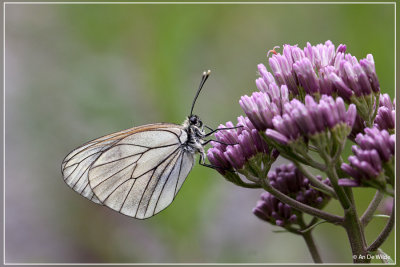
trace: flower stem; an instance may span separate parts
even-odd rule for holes
[[[299,233],[304,239],[308,248],[314,263],[323,263],[323,262],[320,255],[318,250],[311,233],[313,232],[310,230],[308,231],[299,231]],[[299,225],[303,230],[307,228],[308,226],[304,223],[303,216],[300,216],[299,221]]]
[[[375,194],[374,198],[372,200],[367,208],[363,214],[360,219],[363,226],[365,226],[369,223],[373,216],[373,215],[377,208],[383,198],[384,194],[381,190],[378,190]]]
[[[344,210],[344,221],[342,225],[345,229],[349,240],[352,251],[354,263],[361,263],[371,261],[365,256],[367,255],[366,244],[363,227],[359,218],[358,218],[351,188],[345,189],[338,185],[338,177],[336,169],[336,162],[329,160],[327,162],[327,174],[342,206]]]
[[[302,163],[294,162],[299,170],[310,180],[313,185],[324,190],[325,191],[332,197],[337,198],[336,195],[335,191],[329,186],[325,184],[320,181],[305,168],[300,164]]]
[[[389,235],[392,230],[394,225],[395,209],[395,204],[393,199],[393,205],[392,212],[390,216],[389,220],[386,225],[382,232],[379,235],[375,241],[369,246],[367,250],[370,251],[375,251],[382,245]]]
[[[339,186],[338,182],[339,178],[337,174],[336,169],[335,162],[334,162],[327,160],[327,168],[326,172],[329,178],[333,188],[342,206],[345,210],[349,208],[352,204],[350,200],[343,187]]]
[[[310,253],[313,259],[314,263],[323,263],[323,262],[319,254],[318,250],[316,246],[313,238],[311,234],[311,231],[308,231],[302,234],[302,236],[306,243]]]
[[[260,179],[261,181],[262,187],[268,192],[274,196],[279,200],[295,209],[309,214],[325,220],[335,224],[341,224],[343,221],[343,217],[331,214],[302,203],[282,193],[271,186],[267,180],[268,179]]]
[[[346,230],[352,251],[353,259],[353,263],[364,263],[371,261],[366,256],[367,254],[366,243],[364,235],[363,228],[359,219],[357,216],[356,209],[352,206],[346,210],[345,209],[345,214],[343,226]]]

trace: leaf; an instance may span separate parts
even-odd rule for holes
[[[328,192],[328,191],[321,188],[315,186],[311,184],[309,186],[314,189],[323,193],[324,194],[325,194],[331,197],[335,198],[337,197],[331,194],[333,193]]]
[[[317,226],[328,221],[325,220],[321,220],[323,221],[320,221],[304,229],[299,231],[301,233],[305,233],[311,230]]]
[[[373,216],[373,217],[384,218],[390,218],[390,216],[385,214],[376,214],[374,215]]]
[[[274,230],[271,232],[276,233],[289,233],[289,231],[287,230]]]

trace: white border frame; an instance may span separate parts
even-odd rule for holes
[[[296,5],[312,5],[325,4],[330,5],[361,4],[373,4],[385,5],[389,4],[394,5],[394,76],[395,98],[397,98],[396,81],[397,74],[396,55],[396,20],[396,2],[3,2],[3,264],[6,265],[85,265],[311,265],[348,265],[352,263],[325,263],[321,264],[305,263],[7,263],[5,260],[5,166],[5,87],[5,13],[6,5],[18,5],[49,4],[53,5],[66,4],[71,4],[75,5],[80,4],[97,5],[114,4],[159,5],[167,5],[171,4],[182,5],[204,5],[208,4],[221,5],[283,5],[287,4]],[[394,263],[388,265],[396,265],[397,243],[396,237],[397,237],[396,225],[397,211],[395,214],[395,223],[394,232],[395,236]],[[396,204],[397,200],[397,180],[396,182],[394,200]],[[395,161],[395,178],[397,171],[397,165]],[[397,149],[395,149],[395,158],[397,158]],[[377,263],[375,264],[368,264],[371,265],[380,265],[383,263]],[[396,113],[396,122],[397,120],[397,111]]]

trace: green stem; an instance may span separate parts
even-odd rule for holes
[[[325,165],[316,161],[308,155],[303,153],[299,153],[299,154],[293,152],[289,147],[285,146],[282,145],[266,136],[265,132],[261,131],[259,133],[266,142],[266,143],[272,147],[275,147],[280,152],[281,156],[282,156],[292,161],[295,161],[300,162],[304,164],[323,171],[325,170]],[[306,155],[306,158],[302,157]],[[301,154],[302,156],[298,155]]]
[[[262,186],[257,183],[248,183],[244,181],[240,178],[239,174],[233,171],[227,171],[224,176],[227,180],[239,186],[247,188],[262,188],[260,187]]]
[[[325,165],[322,164],[314,159],[308,154],[304,152],[305,153],[301,153],[301,154],[307,163],[305,164],[312,167],[323,171],[324,169],[325,171]]]
[[[375,93],[375,108],[373,112],[371,120],[372,122],[374,121],[377,114],[377,112],[379,108],[379,103],[380,93]]]
[[[367,208],[363,214],[360,219],[363,226],[365,226],[369,223],[373,216],[373,215],[377,208],[383,198],[384,194],[381,190],[379,190],[375,193],[374,197]]]
[[[345,212],[343,226],[346,230],[352,251],[354,263],[362,263],[371,261],[367,256],[366,244],[363,227],[358,217],[355,205],[351,188],[345,189],[337,184],[339,179],[336,170],[336,162],[328,158],[327,165],[327,173],[332,185]]]
[[[386,225],[382,232],[379,235],[375,241],[369,246],[367,250],[370,251],[375,251],[382,245],[389,235],[393,228],[394,225],[395,209],[394,199],[393,202],[392,212],[390,216],[389,220]]]
[[[242,181],[240,184],[237,185],[245,188],[257,189],[262,187],[261,186],[257,184],[253,183],[247,183]]]
[[[309,214],[325,220],[335,224],[341,224],[343,221],[343,217],[337,216],[321,210],[312,207],[308,205],[302,203],[284,194],[272,187],[266,179],[261,179],[261,184],[265,190],[274,196],[279,200],[295,209]]]
[[[311,236],[311,231],[308,231],[302,234],[302,236],[306,243],[310,253],[315,264],[316,263],[323,263],[323,262],[320,256],[317,248],[313,239],[312,234]]]
[[[339,143],[339,148],[336,152],[332,159],[333,159],[334,162],[337,162],[340,157],[342,152],[344,149],[347,139],[344,140],[346,141],[340,142]]]
[[[310,180],[313,185],[324,190],[325,191],[332,197],[337,198],[336,195],[335,191],[329,186],[323,183],[319,180],[313,175],[305,168],[301,165],[301,163],[294,162],[301,173],[302,173]]]
[[[329,164],[327,164],[327,170],[326,172],[329,178],[333,188],[342,206],[345,210],[349,208],[352,204],[350,200],[343,187],[339,186],[338,182],[339,178],[337,174],[336,169],[335,163],[328,160]]]
[[[323,262],[318,250],[311,233],[313,231],[309,230],[311,231],[299,231],[300,235],[301,234],[305,241],[310,253],[314,263],[323,263]],[[298,221],[299,225],[303,230],[307,228],[307,225],[304,223],[303,216],[300,216]]]
[[[352,250],[353,260],[354,263],[365,263],[370,261],[367,256],[367,251],[365,239],[362,226],[360,220],[358,219],[356,211],[354,207],[350,207],[349,209],[345,210],[345,217],[343,225],[347,233],[350,244]]]

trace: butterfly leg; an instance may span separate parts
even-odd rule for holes
[[[223,168],[213,165],[205,163],[205,156],[206,158],[205,153],[201,153],[200,155],[199,162],[200,165],[206,167],[213,169],[223,169]]]
[[[219,143],[225,145],[229,146],[227,145],[232,145],[232,146],[237,144],[238,143],[231,144],[233,143],[225,143],[221,141],[215,140],[210,139],[210,140],[205,141],[203,144],[204,146],[208,144],[208,143],[212,141],[213,142]]]
[[[209,130],[211,131],[204,136],[207,137],[218,131],[223,130],[227,130],[241,128],[244,126],[229,127],[227,128],[221,128],[213,129],[205,125],[203,126],[205,127]]]

